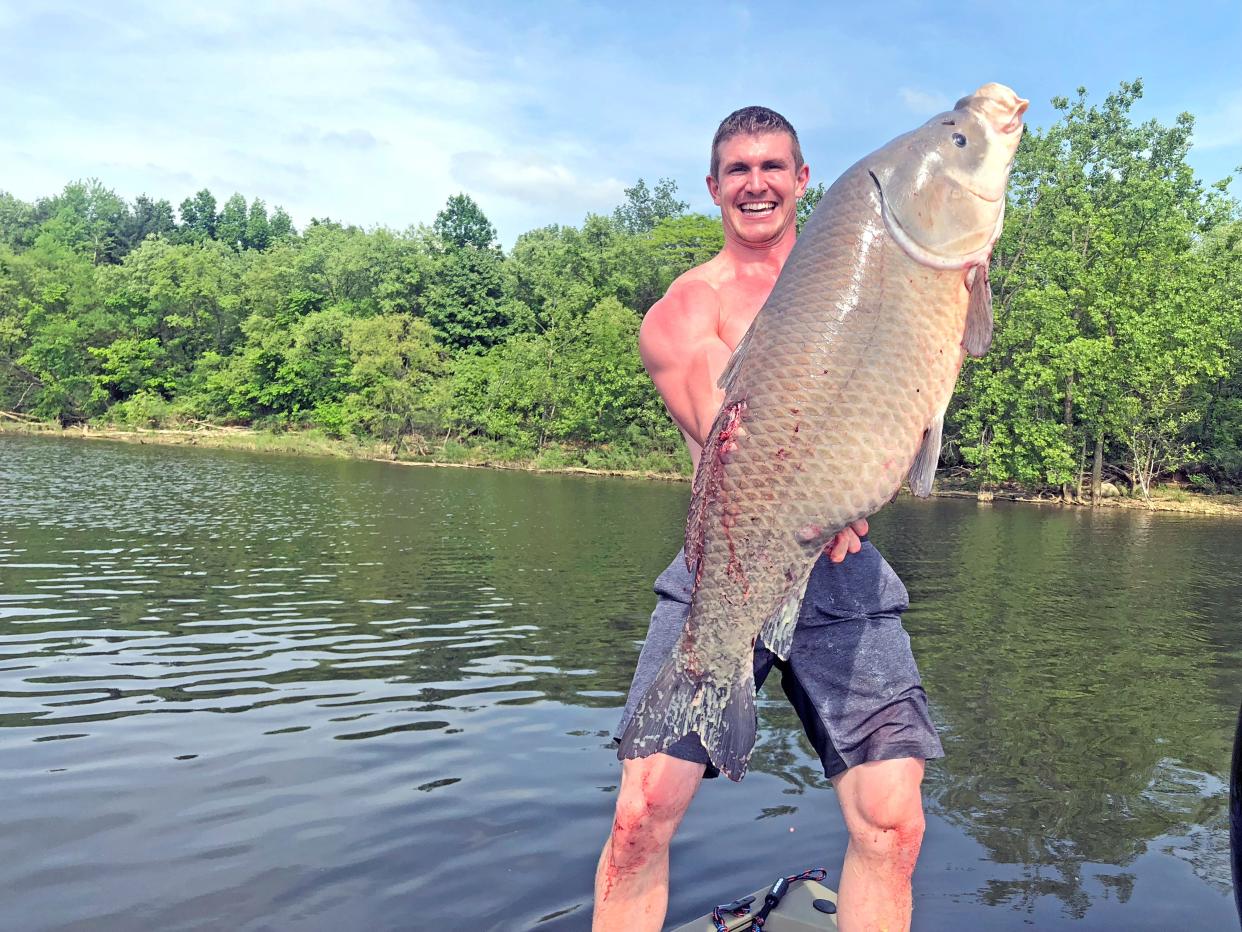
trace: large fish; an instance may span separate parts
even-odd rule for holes
[[[654,754],[691,732],[698,733],[715,766],[736,781],[745,774],[756,731],[752,655],[756,638],[786,659],[809,574],[826,543],[850,522],[874,513],[894,496],[907,476],[914,494],[929,495],[940,448],[943,420],[965,351],[982,356],[991,342],[992,314],[987,265],[1003,221],[1006,187],[1027,103],[1005,86],[989,83],[919,128],[899,137],[849,168],[825,193],[789,256],[772,292],[719,381],[726,394],[696,470],[686,536],[686,563],[695,580],[690,612],[678,646],[644,696],[622,738],[621,756],[632,758]]]

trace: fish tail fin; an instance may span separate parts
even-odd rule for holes
[[[691,677],[673,657],[667,661],[637,707],[621,738],[620,757],[627,759],[646,757],[663,751],[692,732],[698,735],[713,765],[732,780],[740,781],[745,773],[756,735],[753,668],[747,657],[744,673],[732,683],[721,685],[711,680]]]

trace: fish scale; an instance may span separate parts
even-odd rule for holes
[[[947,408],[961,363],[969,315],[983,316],[985,295],[973,302],[965,281],[970,268],[986,292],[986,262],[1001,221],[994,215],[973,238],[959,217],[988,217],[986,204],[974,213],[951,172],[953,152],[937,161],[923,151],[929,142],[944,143],[936,118],[854,165],[825,193],[799,238],[769,298],[720,379],[726,396],[700,458],[687,528],[686,558],[695,580],[690,612],[678,646],[642,700],[622,739],[623,757],[645,756],[692,732],[699,734],[714,764],[733,779],[741,779],[755,739],[752,652],[757,638],[782,658],[787,657],[806,581],[825,544],[851,522],[875,512],[897,492],[929,435],[938,453],[939,419]],[[904,162],[916,157],[948,166],[945,184],[918,192],[886,191],[880,178],[901,180]],[[905,223],[926,239],[947,238],[971,246],[960,263],[923,250]],[[958,103],[953,126],[972,127],[973,96]],[[1002,166],[1000,211],[1012,150]],[[990,336],[990,296],[986,296],[988,340]]]

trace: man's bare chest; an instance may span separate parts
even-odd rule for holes
[[[736,295],[732,300],[721,300],[718,332],[720,337],[731,349],[735,349],[760,311],[768,292]]]

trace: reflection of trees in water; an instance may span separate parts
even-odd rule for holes
[[[230,501],[212,505],[213,523],[198,534],[187,517],[170,538],[153,537],[136,514],[133,544],[149,556],[165,543],[189,549],[165,554],[191,565],[162,571],[149,564],[145,594],[108,602],[111,627],[166,632],[183,653],[109,681],[123,696],[80,709],[89,715],[138,714],[142,694],[187,706],[215,702],[212,693],[179,684],[181,675],[200,663],[225,673],[244,658],[248,679],[271,691],[248,701],[340,704],[445,720],[504,691],[504,701],[556,700],[579,706],[617,707],[629,683],[654,598],[649,585],[679,545],[686,486],[445,470],[387,470],[368,465],[300,460],[288,472],[255,472],[245,458],[213,460]],[[906,580],[914,605],[906,620],[949,756],[927,770],[928,808],[983,845],[994,862],[1019,866],[1023,876],[991,880],[977,894],[982,901],[1022,908],[1049,894],[1078,916],[1098,897],[1129,897],[1134,861],[1155,842],[1214,886],[1226,884],[1223,772],[1237,704],[1238,637],[1226,612],[1242,599],[1241,582],[1214,569],[1211,555],[1233,553],[1232,528],[1212,521],[902,500],[877,515],[873,539]],[[774,676],[760,705],[760,737],[750,766],[783,779],[787,796],[771,801],[777,815],[811,789],[828,787]],[[24,546],[55,552],[57,531],[23,530]],[[83,525],[72,546],[112,546],[105,533]],[[149,606],[195,597],[206,599],[148,621]],[[279,581],[266,599],[239,602],[234,596]],[[27,636],[61,630],[63,621],[23,624]],[[356,665],[370,656],[396,662],[378,669]],[[268,484],[248,495],[244,483],[252,473]],[[239,683],[219,682],[220,697],[237,696]],[[35,709],[3,724],[31,724]],[[97,670],[75,670],[70,680],[100,676]],[[264,574],[263,567],[296,568],[292,574]],[[127,659],[146,647],[127,645]]]
[[[758,706],[758,735],[749,766],[750,771],[760,771],[774,776],[788,784],[782,792],[792,796],[802,796],[809,789],[821,789],[830,787],[830,783],[824,776],[818,760],[804,736],[801,724],[781,690],[779,671],[773,671],[763,689],[764,698],[760,699]]]
[[[1026,908],[1040,896],[1056,895],[1070,915],[1082,916],[1094,895],[1128,897],[1133,880],[1126,873],[1084,876],[1085,864],[1128,866],[1161,836],[1204,836],[1202,828],[1222,818],[1226,790],[1211,774],[1227,758],[1228,718],[1207,660],[1215,649],[1203,620],[1220,602],[1215,577],[1203,573],[1204,525],[1138,523],[1130,528],[1126,515],[1050,514],[1036,509],[980,509],[948,524],[942,507],[903,512],[902,537],[877,531],[897,543],[885,552],[905,577],[915,605],[906,620],[938,720],[945,724],[946,758],[928,768],[928,807],[981,843],[994,861],[1025,866],[1024,878],[990,881],[978,894],[984,902]],[[1190,862],[1201,877],[1215,884],[1228,881],[1228,871],[1208,847],[1169,851]]]
[[[71,545],[76,548],[125,546],[125,555],[75,558],[86,570],[97,560],[135,568],[131,595],[105,602],[110,629],[161,633],[161,645],[179,653],[135,672],[108,671],[118,688],[82,710],[82,718],[109,718],[151,711],[136,700],[154,696],[179,711],[225,699],[232,710],[245,707],[236,698],[249,690],[253,709],[271,703],[322,702],[420,714],[488,705],[488,692],[510,692],[505,701],[551,698],[578,705],[615,706],[628,681],[652,604],[651,582],[679,545],[686,486],[464,470],[406,469],[310,458],[255,464],[255,458],[214,453],[191,463],[182,483],[168,481],[168,469],[136,470],[145,450],[119,450],[123,478],[143,491],[122,532],[108,525],[114,505],[84,494]],[[38,552],[60,552],[59,530],[32,526],[22,530],[24,545]],[[218,678],[206,689],[198,673],[245,663],[250,686]],[[61,668],[68,676],[42,678],[47,687],[97,680],[101,671]],[[19,713],[0,719],[0,727],[38,723],[42,711],[27,701]],[[24,634],[49,636],[66,628],[60,616],[23,626]],[[141,661],[147,648],[140,638],[123,646],[127,663]],[[36,570],[4,574],[5,583],[39,574]],[[181,563],[162,570],[164,559]]]

